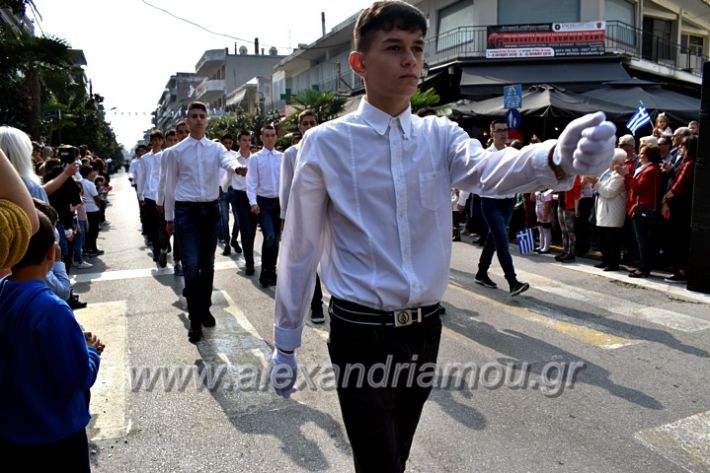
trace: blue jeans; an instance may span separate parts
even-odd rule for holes
[[[181,249],[181,259],[183,266],[185,285],[185,291],[188,304],[188,311],[191,325],[199,327],[203,316],[207,313],[211,304],[211,297],[214,275],[214,255],[217,244],[217,236],[219,228],[219,209],[217,201],[204,203],[184,202],[175,202],[175,217],[174,224],[176,237]]]
[[[505,274],[505,278],[510,282],[516,281],[516,276],[512,260],[509,249],[508,232],[507,228],[512,216],[515,200],[510,198],[506,199],[497,199],[481,197],[481,210],[489,230],[479,261],[479,266],[478,273],[485,274],[490,267],[494,253],[497,253],[498,260]]]
[[[229,196],[229,192],[223,192],[220,187],[219,194],[219,239],[229,245],[230,240],[229,223],[229,207],[230,201]]]
[[[88,222],[86,221],[78,220],[78,227],[80,231],[75,237],[74,243],[73,254],[73,261],[77,263],[82,263],[83,259],[82,255],[83,247],[87,231],[88,231]]]
[[[646,222],[639,218],[634,217],[632,220],[635,233],[638,245],[640,263],[638,269],[643,273],[648,274],[651,272],[653,259],[655,250],[654,238],[653,236],[656,226],[652,223]]]
[[[281,233],[280,208],[278,198],[268,198],[257,196],[257,203],[260,209],[259,220],[263,235],[262,254],[262,274],[267,273],[275,273],[276,263],[278,256],[279,242]]]
[[[248,198],[245,191],[236,190],[230,187],[229,194],[235,221],[232,237],[233,241],[237,239],[237,235],[241,232],[241,244],[247,268],[254,268],[254,262],[253,249],[258,217],[252,213]]]

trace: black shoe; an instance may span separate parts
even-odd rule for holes
[[[271,285],[272,285],[276,286],[277,282],[277,274],[274,272],[270,274],[270,281]]]
[[[568,253],[564,252],[559,254],[554,257],[555,261],[559,261],[564,258],[568,256]]]
[[[259,283],[260,283],[262,287],[267,288],[271,285],[272,285],[271,278],[268,273],[266,273],[262,272],[259,278]]]
[[[566,254],[561,258],[557,261],[564,263],[574,262],[576,258],[574,254]]]
[[[321,324],[325,322],[325,317],[322,308],[316,308],[316,309],[312,311],[310,319],[312,323],[317,324]]]
[[[255,274],[255,268],[253,267],[247,267],[245,271],[245,273],[247,276],[251,276]]]
[[[196,343],[201,340],[202,334],[201,330],[197,329],[190,328],[188,331],[188,340],[192,343]]]
[[[215,326],[216,325],[216,321],[212,314],[211,314],[209,310],[204,314],[202,316],[202,325],[205,327],[210,328]]]
[[[512,296],[516,296],[529,289],[529,284],[527,283],[523,283],[519,281],[514,281],[514,282],[510,284],[510,295]]]
[[[231,249],[229,245],[225,245],[222,254],[224,256],[230,256],[231,254]]]
[[[240,254],[243,252],[237,240],[235,239],[236,240],[232,240],[231,245],[236,253]]]
[[[491,280],[487,274],[476,274],[475,279],[474,279],[476,283],[485,287],[492,288],[497,288],[497,284],[493,281]]]
[[[603,262],[601,262],[599,263],[594,265],[595,268],[603,269],[607,267],[607,264]]]
[[[79,301],[77,296],[73,295],[67,300],[67,303],[71,309],[75,310],[76,309],[82,309],[86,307],[87,307],[87,303]]]
[[[687,281],[686,277],[681,275],[677,273],[676,273],[672,275],[672,276],[664,278],[664,281],[668,283],[684,283]]]
[[[160,250],[159,256],[158,259],[158,263],[161,268],[165,268],[167,264],[167,250]]]

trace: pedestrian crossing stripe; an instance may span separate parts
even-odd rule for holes
[[[493,298],[480,295],[472,289],[474,282],[473,278],[451,275],[450,280],[452,286],[464,291],[482,302],[495,307],[504,312],[512,313],[524,319],[533,321],[588,344],[604,349],[616,349],[642,343],[639,339],[629,338],[611,329],[586,321],[575,319],[553,309],[541,306],[527,307],[502,303]]]
[[[710,473],[710,410],[690,416],[667,424],[637,432],[634,436],[637,441],[658,454],[689,472],[698,473]]]
[[[604,294],[586,289],[562,283],[552,279],[524,271],[518,271],[519,275],[535,289],[558,296],[575,299],[586,302],[609,312],[633,319],[643,320],[662,327],[685,332],[696,332],[710,328],[710,321],[690,316],[680,313],[653,306],[644,305],[605,293]]]
[[[130,422],[127,418],[127,382],[125,372],[127,364],[127,302],[124,300],[89,304],[86,308],[75,311],[76,317],[84,330],[95,333],[106,345],[106,349],[102,355],[100,367],[96,382],[91,389],[90,413],[92,417],[87,430],[87,435],[91,441],[120,438],[126,435],[130,429]]]

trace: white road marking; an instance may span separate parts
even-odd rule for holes
[[[665,458],[689,472],[696,473],[710,473],[710,410],[670,423],[638,432],[633,436],[642,444]]]
[[[610,294],[597,292],[563,283],[557,280],[524,271],[518,271],[521,279],[531,284],[532,288],[562,297],[572,298],[589,303],[610,312],[626,317],[644,320],[654,324],[675,330],[686,332],[696,332],[710,328],[710,320],[701,319],[661,308],[641,304],[619,297]]]
[[[91,391],[90,409],[92,416],[87,432],[90,440],[95,441],[122,437],[127,434],[131,424],[127,417],[127,385],[126,378],[127,354],[127,304],[125,300],[90,304],[87,308],[75,311],[76,317],[85,330],[95,333],[107,346],[102,356],[98,377]]]

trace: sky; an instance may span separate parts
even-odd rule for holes
[[[41,17],[37,23],[36,34],[62,38],[74,48],[83,50],[87,60],[86,73],[92,83],[94,92],[103,96],[107,117],[120,142],[129,150],[151,125],[150,113],[154,110],[171,75],[177,72],[194,72],[196,64],[205,50],[229,47],[233,53],[235,40],[238,46],[246,45],[252,54],[254,37],[259,37],[260,47],[267,50],[275,45],[281,54],[288,54],[300,43],[311,43],[321,36],[321,12],[325,12],[327,31],[372,2],[372,0],[272,0],[264,1],[224,0],[33,0]],[[235,39],[207,32],[199,27],[177,19],[158,8],[198,24],[206,29],[241,39]]]

